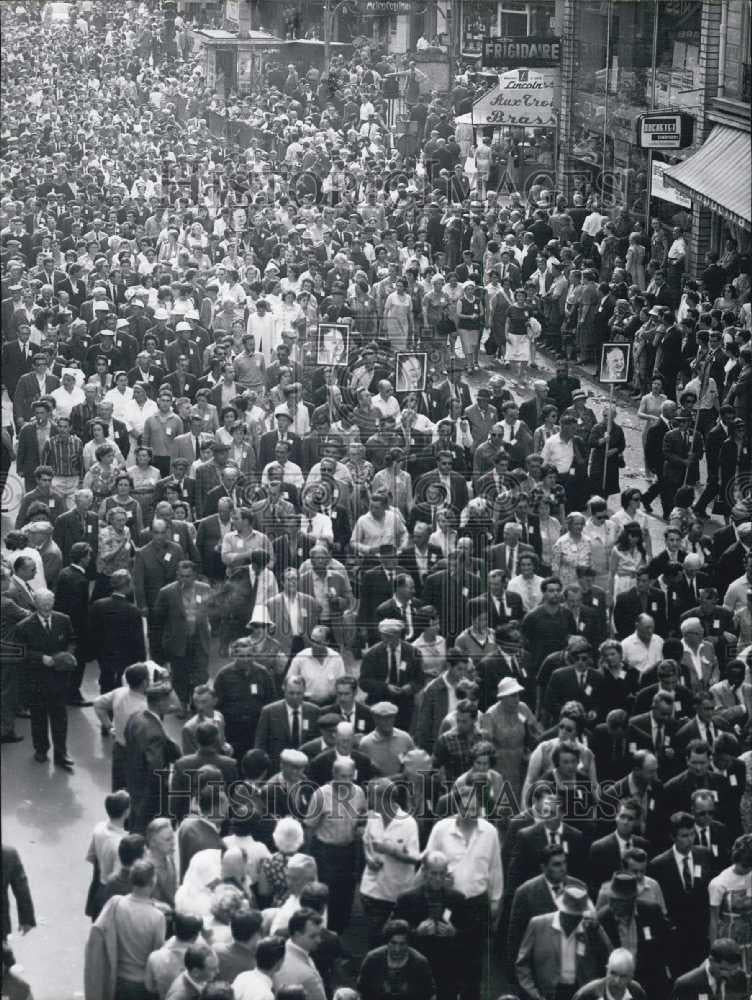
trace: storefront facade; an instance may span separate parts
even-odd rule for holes
[[[724,229],[734,226],[744,234],[744,219],[739,213],[740,187],[749,176],[748,153],[746,171],[735,168],[733,159],[724,173],[729,211],[723,216],[712,210],[709,197],[692,196],[691,185],[672,182],[672,176],[696,175],[699,161],[695,159],[717,125],[745,129],[749,140],[749,3],[745,0],[558,0],[556,21],[562,37],[562,92],[558,189],[570,196],[576,191],[599,194],[603,209],[625,208],[648,225],[651,218],[659,218],[665,226],[680,225],[689,235],[691,272],[702,270],[706,250],[722,246]],[[692,139],[687,148],[649,153],[640,146],[635,120],[643,113],[670,109],[690,115],[693,121]],[[716,133],[717,150],[740,151],[742,145]],[[697,168],[683,167],[692,160]]]
[[[548,34],[553,32],[556,8],[555,0],[535,0],[531,3],[524,0],[460,0],[460,18],[459,33],[461,53],[464,58],[475,58],[481,56],[483,39],[489,37],[517,37]]]

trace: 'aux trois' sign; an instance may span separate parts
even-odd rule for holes
[[[519,69],[499,75],[499,83],[472,106],[472,119],[475,124],[523,126],[553,126],[556,122],[555,109],[556,71],[543,72]]]

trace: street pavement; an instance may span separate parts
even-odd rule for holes
[[[85,859],[93,826],[104,818],[103,799],[109,790],[110,740],[102,738],[93,709],[69,709],[69,752],[76,762],[75,773],[69,774],[48,764],[34,763],[28,723],[19,719],[18,730],[25,737],[24,742],[2,747],[2,842],[17,847],[25,866],[35,904],[37,927],[24,938],[15,932],[10,939],[17,959],[31,985],[35,1000],[70,1000],[83,996],[83,954],[90,923],[83,911],[92,869]],[[626,468],[621,471],[622,488],[632,484],[645,489],[641,441],[635,405],[619,393],[616,399],[618,418],[627,439]],[[578,368],[583,387],[594,395],[588,402],[600,419],[609,392]],[[355,954],[365,951],[362,920],[356,914],[353,929],[345,941]],[[664,525],[659,518],[651,518],[651,534],[655,550],[661,550]],[[96,670],[90,664],[83,689],[89,699],[97,695]],[[491,368],[470,379],[473,390],[486,383],[489,374],[501,371],[507,379],[507,370]],[[539,354],[540,377],[552,378],[552,364]],[[177,738],[180,724],[176,718],[167,718],[168,731]],[[528,390],[510,386],[519,402],[531,396]],[[488,995],[497,995],[504,985],[500,980],[489,985]],[[618,496],[610,500],[611,509],[619,509]],[[11,900],[13,926],[17,926],[15,906]],[[216,658],[212,664],[212,675],[221,664]],[[708,523],[708,531],[720,525]]]

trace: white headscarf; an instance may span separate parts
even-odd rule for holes
[[[180,913],[191,914],[204,918],[209,917],[212,905],[214,888],[222,877],[221,851],[217,849],[206,849],[196,853],[192,858],[185,876],[175,895],[175,910]]]

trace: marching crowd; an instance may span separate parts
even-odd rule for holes
[[[629,209],[609,210],[589,187],[558,196],[541,182],[520,194],[498,194],[518,150],[453,122],[472,98],[472,82],[460,76],[446,101],[427,93],[419,72],[366,49],[334,58],[326,71],[271,62],[253,98],[210,91],[183,17],[166,33],[153,4],[74,3],[69,22],[49,20],[43,4],[4,5],[0,179],[2,358],[2,741],[10,762],[30,737],[35,761],[76,773],[67,745],[68,710],[94,712],[113,779],[85,858],[92,865],[84,975],[87,1000],[475,1000],[505,982],[505,1000],[687,1000],[749,998],[752,969],[752,362],[749,259],[731,239],[689,279],[687,217],[645,226]],[[604,369],[635,394],[649,488],[621,484],[626,441],[614,407],[595,413],[570,363],[598,364],[605,344]],[[19,845],[3,847],[3,996],[31,997],[12,963],[10,887],[23,933],[37,922]],[[420,142],[415,157],[394,148],[392,86],[397,79]],[[254,130],[249,148],[212,137],[202,116],[210,108]],[[90,701],[81,687],[94,660],[100,693]],[[556,359],[553,377],[537,364],[538,346]],[[177,741],[164,726],[170,714],[181,720]]]

